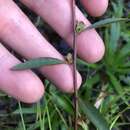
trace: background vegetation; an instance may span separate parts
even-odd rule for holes
[[[97,107],[102,116],[105,118],[108,123],[111,130],[130,130],[130,104],[129,106],[130,98],[130,22],[121,22],[119,23],[114,23],[103,28],[99,28],[98,31],[102,37],[105,43],[106,48],[106,52],[103,60],[98,63],[94,64],[90,64],[86,63],[80,59],[77,60],[77,65],[83,79],[82,87],[79,91],[79,99],[82,100],[82,105],[79,109],[79,118],[78,122],[79,126],[79,130],[96,130],[96,128],[91,122],[86,115],[86,110],[82,109],[84,105],[92,104],[92,105]],[[73,99],[73,95],[63,93],[56,89],[55,86],[37,72],[36,72],[40,77],[44,83],[46,87],[46,93],[39,103],[29,105],[18,102],[14,99],[1,92],[0,95],[0,129],[3,130],[72,130],[73,120],[73,105],[72,103]],[[72,51],[62,39],[43,21],[36,15],[22,5],[18,1],[18,4],[22,9],[29,17],[42,34],[64,55],[65,55]],[[88,17],[91,21],[93,23],[97,21],[112,17],[117,18],[125,17],[130,18],[130,0],[111,0],[108,11],[103,17],[99,18],[93,18],[89,16]],[[83,7],[82,8],[79,2],[78,5],[85,14]],[[96,117],[98,120],[98,116],[94,113]]]

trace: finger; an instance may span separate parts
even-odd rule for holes
[[[20,71],[15,72],[10,70],[10,68],[16,64],[20,63],[21,62],[17,59],[6,50],[4,46],[0,43],[0,64],[1,62],[0,69],[0,89],[12,96],[16,98],[21,101],[29,103],[35,102],[39,100],[43,94],[44,90],[43,84],[42,83],[36,75],[32,72],[30,70],[26,71]]]
[[[21,0],[21,2],[22,2],[37,13],[38,14],[51,26],[68,42],[71,47],[72,47],[73,32],[72,31],[72,4],[71,0],[50,0],[46,1],[42,0],[37,1],[35,0]],[[94,29],[93,29],[80,34],[77,38],[77,47],[78,55],[85,60],[91,63],[99,61],[103,56],[104,54],[104,46],[103,42],[100,37]],[[84,16],[77,7],[76,10],[76,19],[79,21],[83,21],[86,25],[86,26],[90,25],[90,23]]]
[[[108,5],[108,0],[99,0],[101,1],[97,0],[81,0],[81,1],[86,9],[87,11],[91,16],[98,17],[104,14],[107,9]]]
[[[59,53],[47,42],[32,24],[28,19],[21,11],[13,2],[12,0],[5,0],[1,0],[0,2],[4,6],[3,11],[1,8],[0,13],[0,36],[3,41],[18,52],[19,53],[25,57],[29,59],[33,58],[42,57],[52,57],[57,58],[63,60],[62,54],[61,56],[60,53]],[[70,66],[66,64],[61,64],[63,65],[56,65],[49,67],[45,67],[41,69],[42,73],[48,78],[57,86],[61,89],[66,92],[72,92],[73,90],[73,83],[72,70]],[[78,87],[77,85],[78,89],[81,83],[81,77],[77,71],[77,81]],[[4,12],[7,12],[6,16],[5,14],[4,16]],[[1,2],[2,1],[3,1],[3,3]],[[6,11],[9,10],[11,11]]]

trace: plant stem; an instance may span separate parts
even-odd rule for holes
[[[75,9],[76,3],[75,5],[75,0],[72,0],[72,17],[73,31],[73,51],[74,49],[73,56],[73,79],[74,93],[74,116],[75,114],[74,121],[74,130],[78,130],[78,126],[76,125],[78,125],[77,120],[78,122],[78,98],[77,83],[77,78],[76,67],[77,69],[76,65],[77,53],[76,38],[76,30],[75,32],[76,22]]]

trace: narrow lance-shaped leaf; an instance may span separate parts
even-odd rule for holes
[[[128,18],[107,18],[109,19],[105,19],[97,22],[85,28],[84,31],[87,30],[95,28],[103,27],[109,24],[116,23],[117,22],[130,21],[130,19]]]
[[[84,105],[83,101],[79,100],[80,105],[79,103],[79,105],[81,109],[90,121],[94,124],[97,129],[98,127],[98,130],[109,130],[109,127],[106,121],[96,108],[88,103],[85,103]]]
[[[65,62],[61,60],[55,58],[45,57],[39,57],[41,58],[32,59],[27,61],[23,63],[18,64],[10,69],[13,70],[21,70],[30,69],[39,68],[45,66],[53,65],[60,64],[65,64]]]

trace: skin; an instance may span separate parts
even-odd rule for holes
[[[82,2],[84,6],[87,11],[91,16],[98,17],[104,14],[107,9],[108,5],[108,0],[100,0],[100,2],[97,0],[87,0],[87,3],[86,0],[81,0],[81,2]]]
[[[18,71],[10,71],[10,68],[20,62],[17,58],[12,55],[3,45],[9,46],[11,48],[24,57],[28,59],[40,57],[52,57],[64,60],[63,56],[41,35],[35,27],[25,15],[17,6],[12,0],[0,0],[0,42],[1,40],[0,47],[0,61],[1,65],[0,67],[0,71],[3,75],[0,75],[0,89],[10,95],[21,101],[28,103],[32,103],[38,101],[42,96],[44,92],[44,86],[40,80],[35,73],[30,70]],[[54,30],[56,30],[59,35],[68,42],[68,43],[72,48],[72,24],[71,1],[69,0],[21,0],[21,2],[43,18]],[[103,41],[94,29],[84,32],[77,36],[77,40],[78,54],[82,59],[88,62],[93,63],[99,61],[103,56],[105,51]],[[69,93],[73,92],[73,83],[72,70],[72,66],[68,65],[53,65],[55,66],[50,66],[42,68],[39,71],[44,75],[51,81],[60,89],[65,92],[69,92]],[[91,4],[86,0],[82,0],[82,2],[89,13],[93,16],[98,16],[104,13],[108,5],[108,0],[101,0],[101,5],[95,0],[91,0],[93,4]],[[84,16],[78,8],[76,8],[76,19],[79,21],[83,21],[87,27],[90,23]],[[77,89],[80,87],[82,80],[78,71],[77,74],[77,85],[78,83]],[[96,7],[94,9],[93,3]]]

